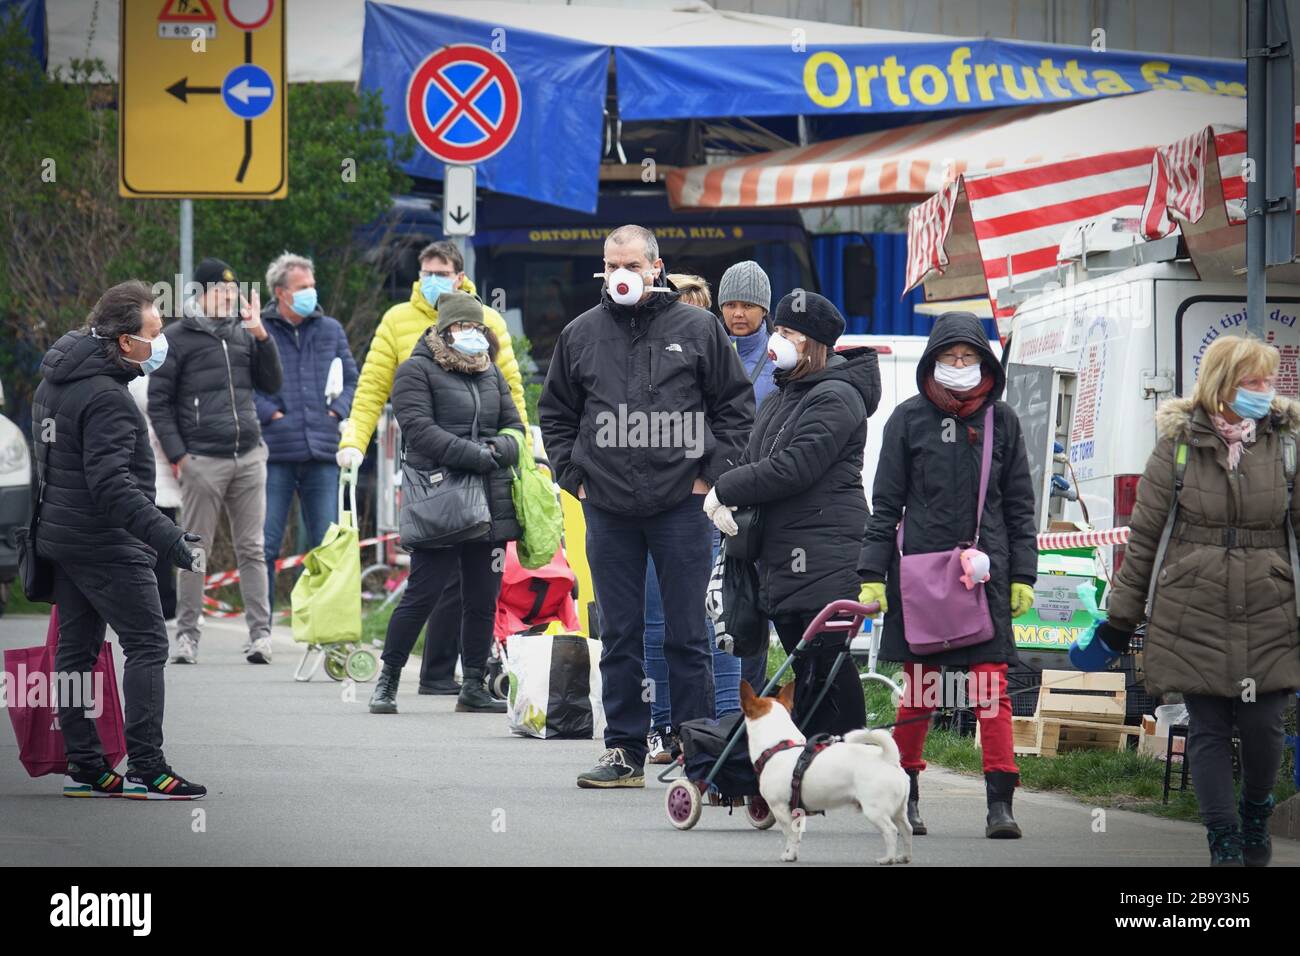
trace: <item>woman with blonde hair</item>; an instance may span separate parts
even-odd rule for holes
[[[1156,411],[1158,441],[1139,485],[1126,553],[1109,600],[1109,620],[1100,623],[1079,664],[1097,670],[1128,650],[1131,633],[1145,619],[1144,668],[1149,693],[1181,692],[1189,713],[1187,756],[1214,866],[1265,866],[1271,857],[1268,823],[1284,744],[1283,713],[1300,683],[1300,633],[1297,629],[1295,534],[1300,518],[1293,495],[1300,403],[1275,394],[1279,352],[1255,338],[1223,336],[1205,350],[1192,397],[1166,401]],[[1243,780],[1240,802],[1234,798],[1232,743],[1235,725]]]

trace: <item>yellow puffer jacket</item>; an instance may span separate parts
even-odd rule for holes
[[[388,401],[397,367],[408,359],[424,332],[437,321],[437,310],[421,295],[418,281],[413,283],[410,301],[393,306],[384,314],[374,335],[359,378],[349,417],[340,440],[340,448],[351,447],[366,452],[384,405]],[[528,435],[528,422],[522,379],[507,327],[501,315],[484,305],[485,322],[495,335],[500,346],[495,362],[505,379]],[[467,277],[458,291],[477,293],[473,284]]]

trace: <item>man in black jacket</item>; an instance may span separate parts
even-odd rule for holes
[[[91,311],[87,328],[63,335],[45,355],[32,410],[40,480],[36,552],[54,564],[54,598],[60,620],[56,672],[61,675],[90,675],[104,643],[106,622],[114,628],[124,654],[125,733],[129,763],[125,779],[108,763],[91,714],[106,702],[59,699],[59,716],[68,762],[64,793],[69,796],[130,797],[142,799],[196,799],[207,791],[171,772],[161,750],[167,635],[154,568],[158,554],[187,571],[196,565],[185,534],[154,506],[154,458],[146,425],[126,387],[129,380],[155,367],[168,346],[149,286],[135,280],[109,289]],[[85,680],[66,682],[73,691]]]
[[[182,493],[182,513],[188,526],[211,543],[223,508],[231,527],[249,636],[244,652],[249,663],[271,663],[270,612],[263,532],[266,506],[267,448],[263,441],[253,392],[277,393],[284,377],[276,344],[262,324],[259,298],[254,290],[250,303],[242,302],[232,269],[218,259],[204,259],[195,272],[195,281],[205,288],[203,294],[187,303],[186,315],[165,329],[170,345],[168,358],[149,380],[149,415],[161,444],[179,480]],[[178,590],[176,663],[195,663],[202,619],[203,576],[185,576]]]
[[[738,463],[754,418],[753,391],[722,326],[709,312],[680,302],[676,291],[663,285],[665,272],[654,234],[631,224],[610,232],[604,247],[606,285],[599,305],[573,320],[560,334],[538,408],[546,451],[560,487],[582,501],[603,649],[601,660],[607,749],[594,769],[578,776],[579,787],[643,787],[651,694],[644,675],[644,609],[647,554],[654,559],[665,610],[665,651],[674,723],[714,715],[712,667],[705,622],[704,597],[710,566],[711,524],[702,509],[705,496],[721,474]]]

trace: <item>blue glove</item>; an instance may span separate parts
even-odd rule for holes
[[[1105,615],[1097,609],[1095,588],[1087,582],[1079,585],[1077,592],[1085,608],[1093,619],[1092,625],[1071,644],[1068,654],[1069,661],[1081,671],[1092,672],[1105,670],[1127,650],[1129,635],[1109,625]],[[1113,647],[1122,647],[1118,651]]]

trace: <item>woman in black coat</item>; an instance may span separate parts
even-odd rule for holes
[[[1013,408],[998,399],[1006,380],[979,320],[970,313],[947,313],[936,322],[916,371],[919,393],[898,405],[886,424],[873,492],[873,511],[857,567],[864,583],[859,599],[865,602],[880,600],[886,612],[880,658],[905,663],[907,691],[897,712],[894,736],[912,783],[908,809],[914,832],[925,833],[917,808],[919,772],[926,766],[921,756],[933,708],[953,705],[939,694],[938,667],[969,672],[970,697],[978,706],[989,815],[986,836],[1019,838],[1020,831],[1011,815],[1012,794],[1019,778],[1012,745],[1012,711],[1006,688],[1007,665],[1016,659],[1012,619],[1031,608],[1037,561],[1034,496],[1020,424]],[[975,536],[986,408],[993,404],[994,447],[977,548],[989,557],[990,576],[984,587],[995,633],[987,642],[934,654],[916,655],[907,642],[899,589],[897,527],[905,512],[903,553],[947,552],[970,543]]]
[[[866,347],[835,353],[834,344],[844,329],[844,321],[833,303],[812,292],[790,293],[777,305],[771,348],[776,365],[775,390],[763,402],[740,466],[722,475],[705,506],[724,534],[736,532],[730,508],[757,504],[761,509],[762,541],[758,563],[761,607],[773,621],[786,652],[793,649],[814,617],[831,601],[855,598],[860,581],[854,560],[868,512],[861,475],[868,418],[878,406],[881,390],[876,352]],[[857,668],[846,662],[836,674],[835,685],[809,721],[805,711],[826,679],[832,658],[796,663],[795,719],[806,735],[823,732],[842,733],[865,726],[865,703]]]
[[[505,543],[521,536],[511,496],[512,469],[520,453],[512,438],[497,435],[503,429],[523,430],[506,381],[494,363],[497,341],[484,322],[482,303],[472,295],[454,292],[441,295],[436,303],[438,318],[396,373],[392,394],[392,407],[402,432],[406,463],[417,472],[432,472],[442,469],[481,475],[486,483],[491,522],[488,530],[479,538],[440,548],[412,549],[410,573],[403,598],[389,621],[381,674],[370,702],[371,713],[397,713],[396,694],[401,674],[421,630],[451,575],[459,569],[462,591],[461,647],[464,680],[455,710],[504,713],[506,704],[487,693],[483,680],[492,640],[496,604],[501,584]],[[478,441],[472,439],[476,414]]]

